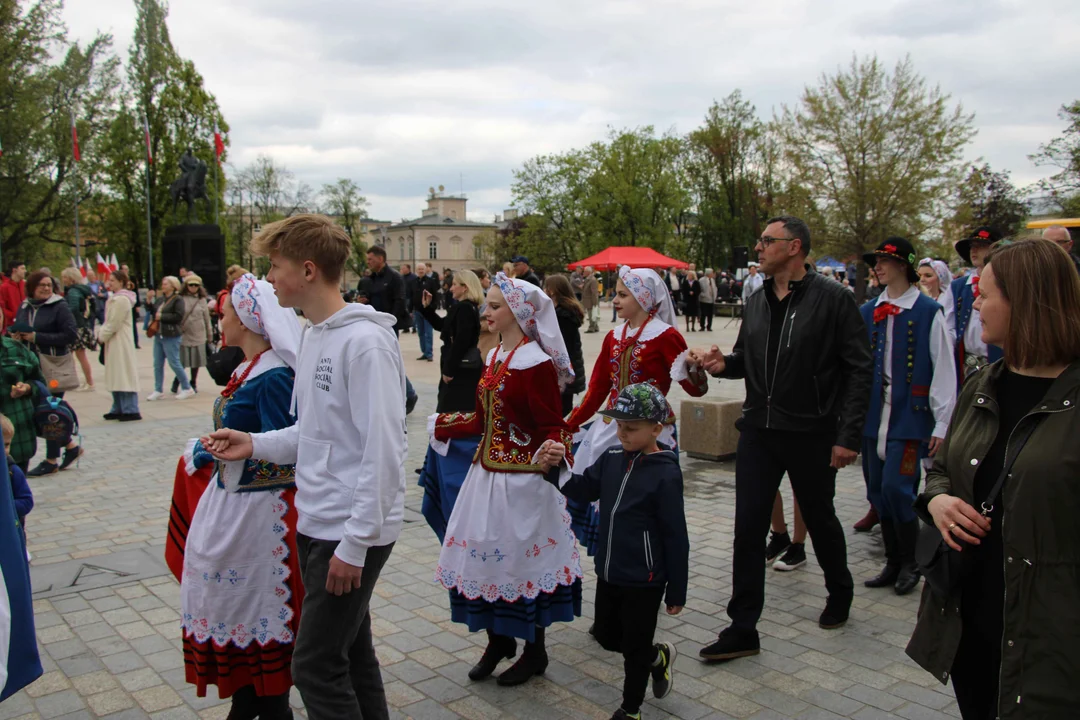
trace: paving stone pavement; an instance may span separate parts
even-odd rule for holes
[[[111,426],[91,418],[108,397],[73,396],[83,418],[86,452],[79,468],[33,482],[36,506],[28,521],[38,638],[46,673],[40,680],[0,705],[0,718],[224,719],[229,705],[213,696],[199,699],[184,680],[179,623],[179,587],[161,562],[173,472],[183,442],[207,430],[212,391],[189,404],[163,402],[144,409],[145,422]],[[684,458],[687,518],[691,535],[691,576],[687,608],[679,617],[659,616],[658,637],[678,645],[675,688],[667,699],[646,703],[645,718],[772,718],[939,719],[960,717],[952,694],[902,653],[915,621],[917,594],[901,598],[888,591],[864,589],[860,582],[881,568],[880,536],[848,534],[849,561],[857,585],[850,623],[836,632],[819,629],[816,620],[826,599],[822,575],[814,560],[792,573],[767,572],[767,603],[760,627],[763,654],[722,665],[704,665],[696,659],[698,649],[728,623],[723,608],[729,596],[734,503],[733,465]],[[588,559],[583,618],[555,627],[547,634],[551,663],[545,676],[518,688],[502,689],[492,681],[471,683],[465,674],[482,652],[485,637],[448,622],[448,594],[431,580],[439,549],[434,535],[418,516],[421,494],[410,469],[420,466],[425,448],[425,418],[434,408],[437,366],[415,362],[416,336],[404,336],[403,353],[422,400],[410,420],[409,519],[372,598],[373,628],[393,718],[543,718],[607,718],[620,703],[622,658],[605,652],[588,635],[595,575]],[[846,529],[866,511],[861,473],[852,467],[839,473],[836,507]],[[691,343],[734,341],[734,331],[691,338]],[[742,392],[740,383],[725,383],[712,394],[733,397]],[[586,336],[587,362],[598,350],[601,336]],[[302,703],[294,690],[293,704],[302,718]],[[791,517],[791,491],[785,486],[785,500]],[[149,353],[139,353],[145,371]]]

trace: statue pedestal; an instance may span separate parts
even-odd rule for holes
[[[213,295],[226,286],[226,271],[224,237],[219,226],[211,224],[186,224],[171,227],[166,230],[162,248],[164,275],[178,275],[179,269],[183,267],[200,276],[207,291]]]

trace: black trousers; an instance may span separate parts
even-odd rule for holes
[[[378,661],[373,646],[369,602],[380,573],[392,550],[393,544],[369,548],[359,588],[340,596],[329,594],[325,587],[330,561],[339,543],[309,538],[297,533],[298,557],[305,589],[303,609],[294,649],[292,667],[293,680],[303,699],[310,720],[388,720],[389,713]]]
[[[834,434],[759,429],[742,424],[736,459],[736,511],[733,568],[733,593],[726,610],[734,626],[741,631],[754,631],[763,609],[765,597],[765,550],[773,503],[783,477],[786,471],[806,525],[831,598],[838,601],[849,600],[853,597],[853,580],[847,566],[845,535],[834,508],[836,470],[830,466]]]
[[[713,319],[715,315],[715,303],[709,303],[701,302],[699,308],[699,314],[700,326],[702,330],[707,330],[711,331],[712,327]]]
[[[961,640],[953,662],[951,678],[958,706],[963,720],[993,720],[998,717],[999,677],[1001,662],[1001,650],[1002,634],[1000,626],[992,628],[980,627],[975,620],[978,613],[965,605]]]
[[[656,658],[654,638],[658,612],[664,596],[665,587],[634,587],[616,586],[598,578],[595,601],[595,637],[605,650],[622,653],[624,660],[624,679],[622,708],[630,714],[637,713],[644,699],[650,676],[650,670]]]

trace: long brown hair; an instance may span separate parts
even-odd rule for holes
[[[1011,314],[1004,349],[1005,360],[1010,367],[1029,368],[1072,364],[1080,357],[1080,276],[1067,252],[1053,242],[1042,239],[1028,239],[996,245],[986,260],[986,265],[992,265],[996,284],[1009,304]]]
[[[576,299],[569,281],[563,274],[552,274],[547,277],[544,284],[545,291],[552,300],[557,308],[562,308],[569,311],[575,315],[580,322],[586,317],[583,307]]]

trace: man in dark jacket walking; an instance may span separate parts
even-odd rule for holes
[[[514,265],[515,278],[528,282],[538,287],[542,287],[540,279],[532,269],[529,264],[529,259],[521,254],[512,258],[510,262]]]
[[[727,660],[759,653],[760,647],[756,626],[764,606],[765,544],[774,498],[786,471],[823,571],[829,596],[818,624],[826,630],[846,624],[853,596],[853,581],[847,566],[845,536],[833,506],[836,472],[857,459],[872,379],[872,361],[866,327],[853,298],[844,287],[817,274],[805,261],[810,249],[810,231],[802,219],[786,216],[771,219],[756,246],[762,270],[769,277],[761,291],[749,295],[739,336],[732,353],[725,356],[716,348],[693,351],[690,360],[720,378],[745,379],[746,397],[738,427],[741,431],[736,466],[736,507],[732,596],[726,610],[733,623],[721,632],[717,641],[699,652],[704,660]]]
[[[413,318],[422,354],[417,360],[433,362],[433,327],[423,315],[423,292],[428,292],[433,298],[437,296],[440,286],[438,276],[423,263],[418,263],[416,288],[413,298]]]
[[[414,310],[413,300],[416,294],[418,279],[416,275],[409,264],[403,264],[401,267],[401,275],[404,285],[406,308],[406,322],[403,331],[415,330],[411,321]]]
[[[386,263],[386,252],[382,247],[372,246],[367,252],[367,262],[372,274],[361,279],[358,286],[358,297],[377,311],[393,315],[397,321],[394,327],[395,333],[400,332],[405,323],[405,290],[401,275]]]

